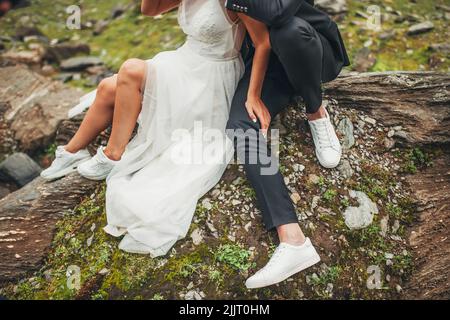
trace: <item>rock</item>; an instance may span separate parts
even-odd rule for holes
[[[355,143],[354,132],[353,134],[354,128],[353,124],[351,121],[348,117],[344,117],[339,123],[337,128],[339,132],[343,135],[343,141],[342,145],[344,149],[350,149]]]
[[[338,103],[340,108],[356,109],[364,112],[387,127],[394,127],[401,124],[406,135],[398,142],[412,146],[450,143],[450,108],[448,108],[450,101],[449,87],[450,87],[450,73],[428,72],[378,72],[372,73],[352,74],[342,75],[335,80],[324,85],[326,95],[334,98]],[[401,91],[405,99],[398,98]]]
[[[391,149],[395,146],[395,140],[387,137],[383,139],[383,145],[384,145],[386,149],[390,150]]]
[[[15,32],[15,38],[21,41],[24,41],[24,38],[30,36],[36,36],[45,37],[45,36],[37,27],[31,26],[20,26],[22,27],[18,27]]]
[[[90,49],[89,45],[82,43],[76,43],[65,42],[53,45],[48,47],[45,56],[46,59],[50,61],[58,62],[58,63],[64,60],[81,54],[86,55],[90,54]]]
[[[198,245],[202,243],[203,239],[203,231],[198,228],[196,228],[191,234],[192,242],[193,240],[194,245]]]
[[[41,63],[43,57],[43,53],[37,50],[19,51],[11,50],[2,54],[1,57],[2,59],[10,61],[14,63],[21,63],[33,65],[31,64],[37,64]]]
[[[349,229],[353,230],[357,229],[361,229],[366,227],[373,223],[373,215],[378,213],[378,207],[364,192],[351,190],[349,193],[351,198],[356,198],[359,203],[358,207],[351,206],[347,208],[343,214],[345,219],[345,223]]]
[[[301,200],[301,196],[296,192],[292,193],[290,197],[294,204],[296,204]]]
[[[41,69],[41,74],[45,76],[52,76],[56,72],[55,68],[51,65],[44,65]]]
[[[195,290],[190,290],[184,295],[184,299],[187,300],[202,300],[202,294],[199,292]]]
[[[358,72],[365,72],[369,70],[375,65],[377,60],[375,55],[371,52],[369,48],[365,47],[361,49],[355,54],[355,55],[353,63],[353,69]]]
[[[389,40],[395,37],[396,33],[396,31],[392,29],[392,30],[387,31],[383,32],[379,35],[379,39],[382,40]]]
[[[95,25],[94,27],[93,34],[94,35],[96,36],[101,34],[107,27],[109,25],[109,21],[107,20],[99,20]]]
[[[315,207],[316,209],[320,200],[320,197],[318,196],[314,196],[311,203],[311,211],[314,211]]]
[[[342,176],[347,179],[352,177],[354,173],[354,171],[351,166],[349,161],[345,159],[341,161],[341,162],[337,169]]]
[[[323,10],[328,13],[334,15],[347,12],[348,10],[347,1],[345,0],[315,0],[315,5],[322,10]]]
[[[114,19],[115,19],[121,16],[127,10],[127,6],[125,5],[118,5],[114,7],[111,12],[111,18]]]
[[[409,244],[411,248],[411,254],[414,258],[414,271],[405,285],[406,299],[425,299],[440,300],[449,298],[449,291],[448,278],[450,270],[450,239],[449,235],[450,215],[450,171],[449,167],[450,155],[448,147],[443,147],[444,152],[433,159],[433,165],[413,175],[408,175],[406,180],[412,191],[411,197],[423,208],[415,217],[418,222],[409,229]],[[399,226],[398,220],[396,230]]]
[[[3,121],[0,116],[0,129],[3,123],[12,132],[13,138],[18,147],[23,151],[33,151],[48,144],[54,137],[57,129],[62,120],[68,118],[68,110],[75,105],[83,94],[81,90],[65,86],[59,82],[53,81],[32,71],[25,66],[17,66],[0,68],[0,105],[5,102],[5,106]]]
[[[320,177],[315,174],[312,174],[308,175],[308,183],[314,184],[318,184],[320,180]]]
[[[45,258],[54,236],[57,221],[62,218],[64,212],[72,209],[79,204],[81,199],[93,191],[98,186],[98,182],[87,180],[75,173],[59,180],[48,182],[39,177],[24,187],[12,193],[0,200],[0,282],[16,280],[30,272],[37,270],[42,267]],[[20,255],[20,260],[14,257]],[[9,246],[13,242],[13,247]]]
[[[15,153],[8,157],[2,162],[0,164],[0,179],[4,181],[17,183],[17,185],[21,187],[25,185],[31,181],[39,175],[41,171],[41,169],[38,164],[25,153]]]
[[[4,198],[6,196],[10,193],[11,193],[10,187],[9,189],[8,186],[3,184],[4,183],[0,183],[0,199]]]
[[[426,21],[412,26],[408,29],[407,34],[411,36],[414,35],[422,34],[430,31],[434,29],[434,24],[430,21]]]
[[[60,81],[64,83],[65,83],[72,80],[74,77],[74,73],[68,72],[61,72],[56,75],[55,79]]]
[[[389,225],[388,224],[389,220],[389,216],[387,215],[381,219],[380,222],[381,235],[384,237],[386,237],[387,234],[389,229]]]
[[[450,53],[450,43],[437,43],[435,44],[431,44],[428,49],[428,50],[437,52]]]
[[[103,65],[103,61],[99,58],[97,57],[87,56],[85,57],[76,57],[67,59],[62,61],[60,65],[61,69],[65,71],[80,71],[85,69],[91,66],[99,65]]]

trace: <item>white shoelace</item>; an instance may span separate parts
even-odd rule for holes
[[[319,148],[333,148],[333,144],[332,140],[328,121],[318,121],[320,122],[316,122],[312,123],[313,127],[316,132],[317,141],[319,145]]]

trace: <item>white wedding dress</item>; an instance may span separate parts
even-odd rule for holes
[[[177,50],[160,53],[147,62],[147,75],[143,95],[142,110],[138,120],[138,132],[129,144],[122,158],[107,178],[106,204],[107,220],[106,232],[117,237],[124,235],[118,248],[130,252],[158,256],[166,254],[176,241],[186,236],[199,198],[217,184],[233,154],[232,143],[224,135],[231,102],[238,83],[244,72],[244,66],[239,52],[246,32],[242,23],[233,23],[227,14],[224,4],[225,0],[183,0],[178,10],[178,21],[187,38],[185,44]],[[94,92],[83,98],[78,107],[90,105],[95,96]]]

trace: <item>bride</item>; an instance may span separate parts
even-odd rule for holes
[[[266,26],[244,15],[225,10],[225,0],[143,0],[141,8],[144,15],[154,16],[178,7],[178,21],[187,38],[185,44],[175,51],[162,52],[149,60],[130,59],[123,64],[117,74],[102,81],[96,90],[82,98],[79,105],[72,110],[72,114],[90,107],[79,129],[67,145],[57,147],[55,160],[50,167],[42,172],[42,176],[49,180],[56,179],[76,170],[84,177],[95,180],[107,179],[106,201],[107,225],[104,230],[115,237],[124,236],[118,248],[130,252],[158,256],[166,254],[176,241],[186,236],[198,199],[219,181],[233,153],[232,144],[225,136],[225,129],[231,102],[238,83],[244,71],[240,50],[247,30],[256,48],[246,109],[260,109],[263,103],[260,97],[270,52],[269,34]],[[112,131],[106,147],[100,147],[92,158],[86,149],[87,145],[112,123]],[[203,131],[219,130],[223,133],[219,139],[210,139],[196,132],[199,125]],[[136,136],[130,141],[136,122],[139,126]],[[202,160],[192,162],[192,157]],[[211,154],[202,150],[213,150]]]

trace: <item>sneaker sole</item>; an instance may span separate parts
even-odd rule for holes
[[[91,158],[86,158],[81,160],[80,160],[72,164],[71,166],[61,170],[53,174],[42,178],[49,181],[55,180],[63,177],[67,175],[76,171],[77,171],[77,167],[81,164],[89,160]]]
[[[87,175],[81,172],[77,168],[78,173],[83,177],[90,180],[97,181],[105,180],[109,174],[109,173],[105,175],[98,176],[97,174],[97,176],[93,176]]]
[[[336,168],[339,164],[341,160],[342,156],[342,152],[340,155],[339,161],[335,164],[331,165],[327,165],[323,164],[321,160],[316,151],[315,152],[316,157],[318,160],[319,164],[323,167],[327,169],[332,169]]]
[[[265,284],[257,286],[245,286],[249,289],[256,289],[265,287],[273,285],[281,282],[287,279],[293,275],[311,267],[321,261],[320,257],[316,252],[316,255],[310,260],[299,266],[295,269],[287,273],[286,273],[279,277],[275,280]]]

